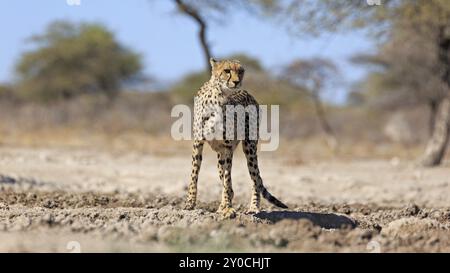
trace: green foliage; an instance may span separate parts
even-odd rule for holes
[[[226,57],[226,59],[232,59],[239,60],[240,62],[244,67],[246,71],[260,72],[264,70],[263,66],[262,65],[258,59],[247,55],[243,53],[239,53]]]
[[[282,105],[283,110],[294,110],[305,107],[308,103],[309,99],[307,94],[304,89],[293,85],[285,79],[280,79],[276,78],[268,72],[259,72],[255,73],[247,73],[244,79],[243,85],[244,89],[248,90],[258,101],[260,104],[271,105]]]
[[[294,60],[289,64],[283,68],[282,77],[292,84],[309,91],[313,95],[318,95],[327,86],[337,83],[340,73],[338,67],[329,59],[320,58],[303,59],[298,59]]]
[[[71,98],[81,94],[92,93],[102,93],[111,98],[117,94],[121,84],[137,75],[141,69],[140,56],[118,43],[112,33],[102,25],[96,24],[75,24],[68,22],[58,21],[49,25],[43,34],[32,37],[31,41],[34,45],[34,50],[24,53],[15,68],[19,77],[18,89],[19,95],[27,99],[46,101]]]
[[[368,106],[383,107],[389,108],[398,106],[407,102],[407,95],[391,91],[399,87],[399,82],[401,82],[390,76],[390,74],[384,71],[380,72],[372,72],[365,77],[364,80],[356,84],[348,96],[348,105],[359,106],[364,105]]]
[[[182,80],[175,84],[175,86],[171,89],[173,93],[181,102],[186,103],[193,103],[194,96],[202,85],[210,79],[209,72],[205,71],[199,71],[201,72],[196,72],[186,75]]]
[[[12,87],[11,87],[7,85],[0,85],[0,99],[11,99],[15,96],[13,96],[13,91]]]
[[[438,25],[448,24],[450,13],[450,1],[446,0],[382,0],[382,5],[368,5],[365,0],[261,0],[248,1],[253,3],[265,18],[275,18],[278,22],[285,26],[293,33],[299,35],[303,35],[307,34],[318,35],[324,32],[344,31],[359,28],[370,28],[374,33],[389,32],[390,27],[394,25],[415,25],[420,28],[432,28]]]

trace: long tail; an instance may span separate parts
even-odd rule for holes
[[[275,197],[266,189],[262,183],[260,183],[260,191],[263,197],[268,201],[274,205],[278,207],[285,209],[289,207],[283,203]]]

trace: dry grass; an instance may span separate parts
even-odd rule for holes
[[[71,101],[58,102],[48,105],[0,101],[0,145],[13,146],[48,147],[54,146],[63,147],[94,147],[107,150],[148,152],[168,155],[190,149],[190,141],[174,142],[170,136],[170,127],[175,119],[170,116],[171,109],[178,99],[171,94],[167,93],[125,93],[112,102],[100,97],[85,96]],[[361,108],[337,107],[328,107],[329,121],[336,132],[339,145],[337,150],[330,149],[317,122],[313,107],[305,101],[301,103],[297,101],[292,105],[280,105],[280,147],[274,155],[291,155],[293,164],[301,163],[304,158],[322,159],[379,157],[384,158],[398,157],[403,158],[415,158],[421,153],[426,139],[426,129],[427,113],[421,108],[408,110],[404,114],[413,131],[417,133],[414,140],[406,143],[391,142],[382,131],[392,113]],[[261,104],[268,104],[265,100]]]

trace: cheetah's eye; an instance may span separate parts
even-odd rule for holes
[[[232,71],[229,69],[225,69],[224,72],[228,74]]]

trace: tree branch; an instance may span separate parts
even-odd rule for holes
[[[211,69],[209,61],[211,57],[211,52],[210,47],[207,41],[206,36],[207,25],[205,21],[201,16],[197,10],[187,4],[182,0],[174,0],[179,10],[185,14],[190,17],[197,23],[199,27],[198,38],[200,42],[205,60],[206,65],[207,69],[211,72]]]

